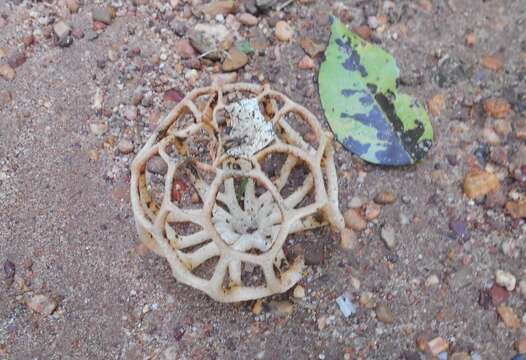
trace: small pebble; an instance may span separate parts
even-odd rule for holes
[[[448,342],[444,339],[440,337],[436,337],[427,343],[427,347],[433,356],[438,356],[439,354],[448,350],[449,346]]]
[[[257,25],[258,21],[258,18],[249,13],[243,13],[239,15],[238,20],[239,20],[241,24],[248,26],[253,26]]]
[[[54,300],[45,295],[34,295],[27,300],[27,304],[29,308],[33,311],[43,315],[51,315],[55,310],[58,304]]]
[[[278,21],[276,24],[275,28],[275,32],[277,39],[283,42],[286,42],[292,39],[294,32],[288,23],[284,21]]]
[[[263,304],[261,299],[257,299],[252,308],[252,313],[255,315],[260,315],[263,309]]]
[[[137,115],[138,115],[137,111],[138,111],[136,106],[130,105],[129,106],[125,106],[123,110],[123,116],[128,120],[133,122],[134,121],[137,119]]]
[[[26,54],[22,51],[12,51],[7,58],[7,61],[8,65],[15,69],[19,67],[25,63],[27,59]]]
[[[327,316],[323,315],[319,317],[316,322],[317,322],[317,327],[319,331],[320,331],[324,330],[328,322]]]
[[[502,98],[498,98],[492,97],[484,100],[483,105],[485,112],[495,118],[505,118],[509,114],[511,110],[511,106],[508,101]]]
[[[237,70],[243,67],[248,63],[249,59],[247,55],[235,47],[234,47],[229,50],[228,55],[225,59],[222,65],[222,70],[226,72],[233,71]]]
[[[395,231],[393,227],[389,225],[386,225],[382,227],[381,232],[381,237],[383,241],[387,248],[393,250],[396,245],[395,235]]]
[[[171,101],[177,103],[181,101],[184,97],[184,94],[180,91],[177,89],[170,89],[165,92],[163,98],[166,101]]]
[[[379,193],[374,197],[374,202],[381,205],[385,205],[394,203],[396,200],[396,196],[394,193],[387,191],[383,191]]]
[[[63,39],[70,34],[72,28],[63,21],[59,21],[53,25],[53,30],[55,34],[55,35],[59,41]]]
[[[377,17],[375,16],[369,16],[367,20],[368,26],[372,29],[377,29],[379,27],[380,23]]]
[[[99,136],[103,135],[107,132],[108,128],[108,124],[105,122],[93,122],[95,123],[90,123],[90,129],[93,134],[97,136]]]
[[[174,45],[175,53],[179,55],[182,59],[189,59],[197,55],[189,40],[185,39],[181,39],[176,41]]]
[[[122,139],[118,144],[118,150],[123,154],[127,154],[131,153],[134,149],[134,146],[132,142],[126,139]]]
[[[497,306],[507,301],[509,297],[509,292],[504,287],[494,284],[489,290],[489,294],[491,298],[491,300],[494,306]]]
[[[502,304],[497,307],[497,312],[504,323],[507,327],[513,329],[517,329],[521,326],[520,324],[520,320],[511,307],[510,307],[506,305]]]
[[[73,29],[71,34],[73,38],[77,39],[78,40],[84,38],[85,35],[83,30],[80,28],[77,28]]]
[[[360,297],[359,301],[362,306],[368,309],[371,309],[375,307],[376,305],[376,299],[375,301],[374,296],[371,292],[365,291],[360,296]]]
[[[351,229],[358,232],[362,231],[367,227],[367,223],[363,218],[359,212],[360,211],[352,208],[347,210],[344,214],[344,218],[346,226]]]
[[[354,32],[363,39],[367,41],[369,41],[372,35],[372,31],[370,27],[369,26],[364,24],[354,28],[353,29]]]
[[[316,65],[312,58],[311,58],[307,55],[305,55],[300,61],[298,64],[298,68],[304,70],[309,70],[315,68]]]
[[[211,79],[213,84],[221,85],[228,84],[236,82],[237,78],[237,73],[233,72],[229,73],[225,73],[211,74]]]
[[[15,70],[8,64],[0,64],[0,77],[2,77],[6,79],[7,80],[14,80],[14,79],[16,76]]]
[[[485,171],[470,171],[464,179],[464,192],[468,197],[472,199],[479,198],[491,192],[498,190],[500,187],[500,182],[496,175]]]
[[[168,167],[168,166],[164,160],[159,156],[155,156],[151,158],[150,158],[147,163],[147,170],[152,173],[161,175],[165,175],[167,171]]]
[[[292,304],[288,301],[273,301],[269,303],[269,306],[272,312],[281,317],[286,317],[293,313],[294,308]]]
[[[428,101],[428,107],[431,114],[435,117],[439,116],[445,108],[446,107],[445,98],[443,94],[438,94],[434,96]]]
[[[77,13],[79,9],[80,5],[78,1],[79,0],[66,0],[66,5],[70,13]]]
[[[370,221],[376,219],[380,214],[381,210],[381,206],[373,202],[370,202],[365,205],[365,218]]]
[[[92,17],[93,21],[100,22],[104,24],[109,25],[112,23],[113,15],[113,13],[109,7],[96,7],[92,12]]]
[[[498,145],[502,142],[499,136],[492,127],[485,127],[482,131],[482,136],[485,142],[491,145]]]
[[[482,58],[481,63],[482,66],[490,70],[497,72],[501,70],[504,66],[504,60],[501,56],[495,55],[487,55]]]
[[[468,33],[465,38],[465,42],[467,46],[472,47],[476,44],[477,40],[477,38],[475,34],[471,32],[472,33]]]
[[[6,105],[12,101],[12,96],[10,92],[6,90],[0,90],[0,108]]]
[[[358,244],[358,239],[356,233],[352,230],[348,228],[344,228],[341,232],[341,240],[340,245],[342,249],[348,250],[352,250],[356,248]]]
[[[382,322],[388,324],[394,323],[395,319],[395,318],[391,311],[386,305],[380,304],[375,308],[375,310],[377,319]]]
[[[108,59],[112,62],[114,62],[118,60],[120,55],[118,51],[117,50],[113,48],[109,48],[107,53],[108,57]]]
[[[517,201],[508,201],[505,206],[507,211],[511,216],[514,219],[526,218],[526,197],[522,199]]]
[[[363,199],[362,199],[359,197],[353,197],[349,202],[348,206],[351,208],[361,208],[364,203]]]
[[[303,37],[300,42],[300,45],[306,54],[310,56],[311,58],[315,58],[316,56],[324,51],[325,47],[322,43],[317,42],[312,39],[308,37]]]

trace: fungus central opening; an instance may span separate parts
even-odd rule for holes
[[[279,231],[282,219],[281,212],[274,198],[269,191],[259,184],[255,178],[232,178],[225,179],[218,193],[212,215],[212,221],[223,241],[237,251],[262,253],[270,249]]]

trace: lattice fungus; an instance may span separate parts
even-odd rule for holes
[[[217,301],[231,302],[255,299],[286,291],[301,279],[303,264],[302,253],[290,251],[296,233],[330,224],[343,234],[344,222],[338,206],[338,192],[331,134],[323,131],[314,115],[282,94],[264,86],[249,84],[231,84],[196,89],[187,95],[164,119],[132,163],[131,198],[137,229],[141,240],[152,250],[166,258],[177,280],[205,292]]]

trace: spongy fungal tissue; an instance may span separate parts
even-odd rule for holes
[[[302,254],[291,250],[298,240],[297,233],[328,225],[339,231],[344,231],[344,221],[339,210],[337,180],[333,157],[332,136],[324,131],[314,115],[282,94],[265,86],[238,83],[197,89],[188,94],[164,119],[132,163],[131,196],[133,211],[139,236],[148,247],[167,260],[177,280],[206,293],[217,301],[231,302],[255,299],[286,291],[300,280],[304,264]]]

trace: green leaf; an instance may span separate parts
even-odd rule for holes
[[[347,149],[369,162],[377,164],[398,166],[411,164],[423,158],[430,148],[433,140],[433,130],[426,109],[409,95],[398,92],[397,83],[399,76],[399,69],[393,57],[386,51],[364,40],[346,28],[344,24],[336,18],[332,18],[331,36],[319,74],[319,91],[322,105],[327,119],[337,139]]]
[[[240,185],[238,191],[236,195],[238,202],[240,202],[244,199],[247,185],[248,183],[249,178],[247,177],[242,177],[240,183]]]
[[[242,52],[246,54],[252,54],[256,51],[250,43],[250,42],[246,40],[242,40],[240,41],[239,41],[235,44],[238,49]]]

